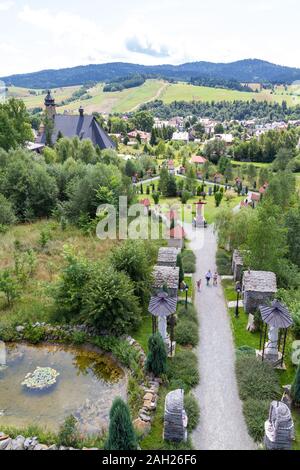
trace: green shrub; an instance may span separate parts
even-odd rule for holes
[[[222,249],[217,250],[216,260],[218,273],[221,275],[231,275],[232,273],[232,264],[231,253],[228,252]]]
[[[277,400],[280,396],[281,390],[278,377],[275,370],[268,364],[260,361],[255,357],[247,355],[242,355],[237,359],[236,366],[237,379],[239,386],[240,396],[242,400],[246,400],[249,398],[260,400]]]
[[[80,345],[84,344],[87,340],[87,336],[86,333],[78,331],[79,332],[74,332],[72,335],[72,342],[76,345]]]
[[[195,323],[196,324],[198,324],[198,317],[196,309],[193,304],[188,303],[187,308],[186,307],[184,303],[179,303],[178,306],[177,310],[177,314],[180,321],[181,320],[186,319]]]
[[[188,418],[188,429],[190,432],[197,428],[199,422],[200,416],[200,410],[198,402],[193,394],[186,394],[184,400],[184,405]]]
[[[58,436],[58,445],[60,446],[71,447],[77,447],[80,439],[79,434],[77,428],[77,423],[76,418],[72,415],[66,418],[64,423],[60,428]]]
[[[292,327],[292,330],[294,335],[296,339],[300,339],[300,302],[299,305],[299,310],[292,313],[292,315],[294,323]]]
[[[106,331],[115,335],[120,336],[129,331],[136,330],[140,324],[141,320],[141,310],[139,301],[134,292],[134,284],[128,276],[123,272],[118,272],[110,266],[104,266],[100,264],[93,270],[93,274],[85,286],[83,293],[83,308],[82,315],[85,319],[87,323],[95,327],[100,331]]]
[[[187,346],[189,345],[194,347],[197,346],[198,342],[199,342],[198,327],[193,321],[186,319],[181,319],[176,326],[175,333],[175,338],[177,343],[183,346]]]
[[[255,356],[256,358],[256,353],[255,349],[246,345],[247,346],[242,346],[238,348],[237,347],[236,353],[238,356],[245,355]]]
[[[14,341],[18,339],[18,335],[14,327],[10,325],[8,326],[6,326],[0,325],[0,340],[2,340],[4,342],[10,342]]]
[[[168,364],[167,377],[169,381],[178,380],[182,381],[185,385],[185,390],[189,390],[195,386],[199,383],[199,376],[197,358],[193,352],[184,350],[186,351],[179,351],[176,355]]]
[[[167,365],[167,353],[165,344],[161,335],[159,333],[152,335],[149,339],[148,347],[149,351],[146,364],[146,367],[148,371],[153,373],[156,377],[160,377],[162,375],[166,373]]]
[[[270,400],[260,400],[249,398],[244,402],[243,407],[244,414],[249,434],[255,442],[260,442],[263,440],[265,429],[264,431],[264,426],[265,422],[268,418],[270,404]]]
[[[34,327],[31,325],[27,325],[23,333],[23,339],[29,342],[29,343],[36,344],[40,343],[45,337],[45,329],[42,327]]]
[[[196,257],[192,250],[184,250],[181,255],[183,267],[185,273],[195,273],[196,269]]]
[[[113,403],[110,413],[109,435],[105,447],[106,450],[114,451],[137,450],[137,440],[131,419],[129,409],[126,403],[125,404],[121,398],[116,398]]]

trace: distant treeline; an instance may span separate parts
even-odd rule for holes
[[[179,101],[175,101],[170,104],[165,104],[160,100],[147,103],[141,106],[140,110],[150,111],[156,117],[163,119],[169,119],[176,116],[188,117],[192,115],[210,118],[222,121],[227,120],[241,120],[258,119],[270,122],[285,120],[300,119],[300,106],[289,108],[284,100],[283,104],[275,103],[273,104],[266,101],[260,102],[254,100],[246,101],[237,101],[229,102],[225,101],[217,102],[205,102],[195,101],[191,102]]]
[[[133,75],[135,76],[121,77],[119,78],[110,83],[108,83],[104,86],[103,91],[106,92],[111,92],[122,91],[122,90],[136,87],[140,86],[144,84],[146,80],[146,77],[141,75]]]
[[[203,86],[215,88],[221,88],[240,91],[249,92],[253,92],[253,91],[249,86],[241,84],[241,83],[236,80],[228,80],[219,78],[207,77],[203,76],[201,77],[192,77],[190,82],[192,85],[199,86]]]

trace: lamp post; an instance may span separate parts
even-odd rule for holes
[[[239,282],[236,284],[237,300],[236,309],[235,313],[235,317],[238,318],[239,318],[239,303],[240,295],[242,291],[240,283]]]
[[[188,294],[189,288],[187,285],[185,289],[186,295],[185,307],[187,310],[188,302]]]

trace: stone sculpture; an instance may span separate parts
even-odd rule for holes
[[[184,390],[179,389],[169,393],[166,397],[165,404],[164,429],[164,440],[168,441],[177,442],[187,442],[187,429],[188,419],[184,407]]]
[[[265,437],[264,442],[267,450],[290,450],[291,448],[292,441],[294,437],[294,425],[290,409],[286,404],[280,401],[272,401],[270,408],[269,418],[265,425]]]

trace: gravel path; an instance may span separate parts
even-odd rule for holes
[[[234,367],[235,358],[233,341],[229,318],[221,284],[217,287],[206,287],[205,274],[210,268],[212,272],[216,269],[215,257],[217,248],[216,238],[211,227],[207,229],[198,230],[195,236],[191,228],[186,226],[188,237],[192,239],[190,245],[197,257],[197,265],[196,280],[202,278],[202,292],[196,294],[195,302],[200,322],[200,342],[198,350],[200,377],[200,384],[194,392],[201,409],[200,425],[193,435],[193,441],[195,449],[204,450],[251,450],[256,448],[248,434],[242,411],[242,405],[238,395],[238,391]]]

